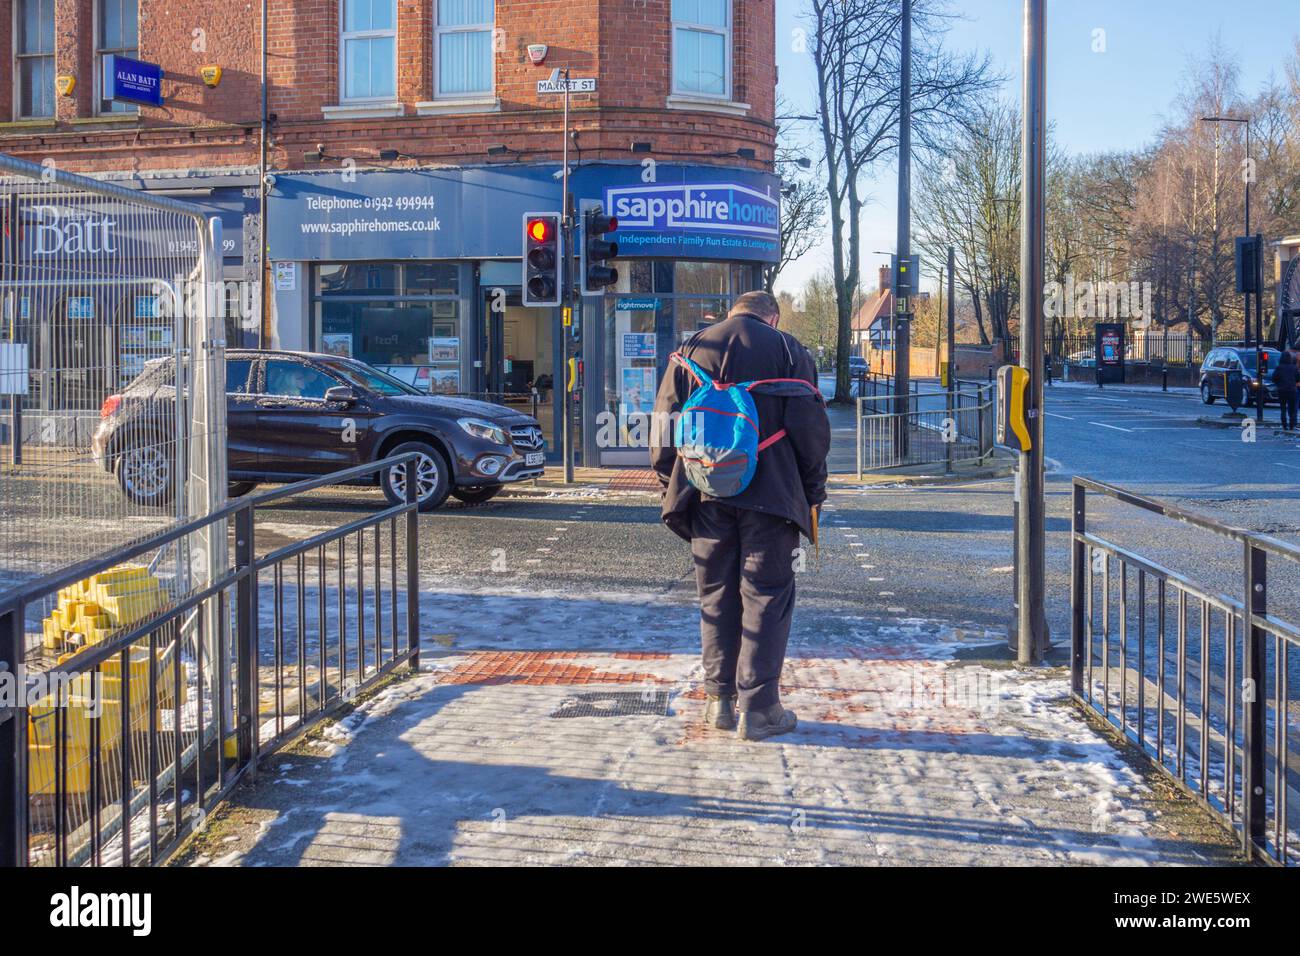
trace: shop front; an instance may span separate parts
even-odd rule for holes
[[[15,223],[12,267],[0,283],[0,341],[23,345],[31,374],[26,403],[29,410],[75,417],[98,411],[107,396],[127,386],[143,371],[146,361],[175,355],[176,314],[183,310],[183,299],[196,291],[188,284],[200,251],[198,237],[186,223],[115,197],[72,191],[58,192],[13,178],[0,191],[6,221]],[[157,176],[110,180],[142,193],[179,199],[222,223],[222,289],[226,339],[231,344],[257,344],[257,299],[243,269],[243,238],[247,221],[256,222],[256,177],[174,177]]]
[[[559,171],[553,166],[279,174],[268,199],[269,249],[274,275],[274,345],[354,356],[430,393],[471,396],[518,406],[539,417],[553,458],[558,454],[555,409],[565,381],[566,356],[574,356],[580,374],[573,380],[575,455],[581,464],[643,463],[646,453],[641,417],[646,416],[671,351],[694,331],[723,317],[735,295],[761,287],[762,267],[778,255],[779,181],[773,176],[712,167],[660,166],[649,183],[641,165],[605,164],[576,168],[571,179],[576,204],[598,200],[621,217],[617,286],[580,302],[572,326],[564,326],[559,309],[524,307],[520,292],[523,219],[526,214],[560,209]]]

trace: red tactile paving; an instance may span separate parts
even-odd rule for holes
[[[598,670],[590,665],[569,663],[580,656],[574,652],[506,652],[487,651],[472,653],[452,670],[442,675],[439,682],[445,684],[481,684],[490,685],[513,684],[542,685],[621,684],[668,684],[674,681],[646,672],[619,672]],[[635,659],[661,659],[648,657]]]
[[[608,485],[609,490],[658,492],[662,487],[654,471],[650,469],[630,469],[620,471],[612,477]]]

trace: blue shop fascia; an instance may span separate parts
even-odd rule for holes
[[[563,324],[560,309],[524,307],[521,298],[523,224],[526,214],[561,210],[560,170],[556,164],[506,166],[421,169],[352,169],[276,174],[268,198],[268,242],[274,301],[271,346],[353,355],[431,393],[479,396],[536,410],[554,453],[556,389],[563,385]],[[779,260],[780,179],[753,170],[682,164],[599,163],[572,167],[569,183],[577,206],[594,199],[619,219],[619,281],[602,295],[582,297],[569,347],[583,363],[576,403],[581,463],[589,465],[644,465],[646,429],[642,426],[672,351],[697,330],[723,318],[737,295],[762,287],[764,268]]]

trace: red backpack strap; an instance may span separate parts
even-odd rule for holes
[[[741,386],[752,392],[757,386],[775,386],[771,393],[779,395],[791,396],[800,390],[794,386],[801,386],[820,400],[824,400],[818,388],[807,380],[796,378],[774,378],[749,382]],[[782,428],[758,444],[759,453],[787,436],[786,429]]]
[[[674,363],[684,367],[694,379],[697,386],[708,383],[713,384],[712,378],[697,364],[679,351],[674,351],[669,357],[670,364]]]

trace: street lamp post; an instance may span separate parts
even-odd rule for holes
[[[1017,516],[1017,621],[1018,663],[1025,664],[1040,662],[1047,644],[1044,592],[1045,582],[1045,538],[1043,392],[1045,241],[1045,153],[1046,131],[1045,108],[1045,0],[1024,0],[1022,169],[1021,238],[1021,366],[1027,370],[1029,381],[1027,411],[1030,447],[1019,455],[1016,483],[1019,506]]]
[[[1255,269],[1255,326],[1252,336],[1251,321],[1251,301],[1249,292],[1243,293],[1243,329],[1248,346],[1253,338],[1256,349],[1256,374],[1259,382],[1256,391],[1256,416],[1259,423],[1263,423],[1265,391],[1264,380],[1264,360],[1262,331],[1262,264],[1259,260],[1263,253],[1262,242],[1257,241],[1255,245],[1256,264]],[[1243,170],[1244,196],[1244,236],[1251,237],[1251,208],[1250,189],[1254,174],[1251,153],[1251,123],[1248,117],[1209,116],[1201,118],[1204,123],[1234,123],[1244,126],[1246,156]]]
[[[907,414],[910,410],[910,343],[911,295],[914,289],[902,290],[900,280],[904,263],[911,270],[910,235],[911,104],[912,0],[902,0],[898,183],[897,236],[896,244],[899,272],[894,278],[896,325],[894,348],[894,371],[895,453],[906,456],[909,436]]]
[[[563,79],[562,206],[561,214],[562,232],[561,319],[558,330],[561,338],[562,372],[563,387],[561,402],[562,421],[561,442],[564,458],[563,476],[566,486],[574,483],[574,437],[572,423],[573,405],[572,390],[576,385],[569,373],[571,327],[573,311],[573,273],[571,267],[573,248],[574,222],[571,213],[571,196],[569,186],[569,142],[570,70],[568,66],[553,71],[553,77]]]

